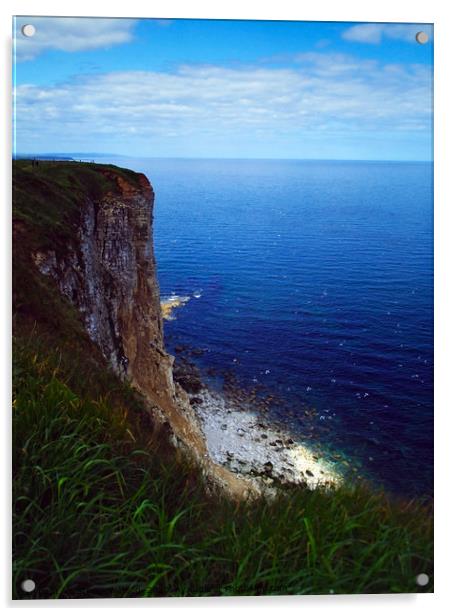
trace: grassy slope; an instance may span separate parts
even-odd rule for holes
[[[419,503],[395,503],[363,486],[342,488],[333,494],[293,489],[276,502],[235,505],[219,498],[205,497],[197,471],[156,443],[138,395],[114,376],[82,330],[77,314],[45,278],[38,274],[29,261],[29,251],[47,243],[64,251],[64,238],[75,232],[77,209],[87,184],[94,197],[106,189],[104,181],[89,164],[58,163],[33,169],[25,161],[18,162],[14,218],[22,223],[14,254],[15,288],[13,391],[14,467],[13,596],[23,598],[19,583],[28,577],[37,581],[33,598],[126,596],[342,593],[418,591],[414,578],[421,572],[432,573],[432,521],[430,511]],[[421,591],[432,591],[431,584]]]

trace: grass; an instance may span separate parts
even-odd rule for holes
[[[158,445],[134,420],[141,403],[137,397],[134,411],[129,410],[130,400],[117,395],[114,400],[98,391],[94,397],[77,393],[59,365],[64,350],[53,349],[51,357],[36,350],[34,337],[16,343],[14,367],[14,571],[13,592],[16,599],[25,597],[19,583],[29,577],[37,583],[33,598],[65,598],[340,593],[416,592],[415,575],[426,571],[432,579],[432,521],[429,509],[421,504],[390,501],[384,494],[372,492],[366,486],[344,487],[333,493],[294,489],[273,502],[233,504],[218,496],[206,497],[197,470]],[[421,592],[433,590],[431,584]],[[118,392],[125,385],[117,383]]]
[[[63,183],[74,173],[76,182],[86,182],[71,163],[53,163],[53,171],[40,165],[37,179],[47,188],[38,194],[43,211],[34,218],[26,201],[36,169],[27,169],[27,161],[18,161],[18,186],[15,191],[14,218],[23,224],[14,244],[13,455],[13,598],[68,598],[340,593],[431,592],[433,588],[433,528],[431,507],[426,503],[397,501],[364,485],[346,486],[332,492],[291,489],[272,502],[232,503],[217,495],[206,496],[198,470],[192,467],[155,434],[141,397],[109,370],[98,350],[88,338],[74,309],[58,292],[52,281],[41,275],[31,263],[30,252],[55,236],[58,243],[64,233],[72,234],[79,196],[68,195]],[[36,582],[36,589],[30,596],[21,590],[21,582],[29,577]],[[425,588],[416,587],[415,577],[422,572],[429,574],[431,582]],[[50,177],[61,177],[54,186]]]
[[[114,180],[105,176],[102,172],[113,171],[133,185],[139,187],[139,175],[132,171],[120,168],[113,165],[73,162],[67,161],[63,162],[39,161],[39,166],[33,166],[32,160],[13,160],[13,177],[14,219],[28,224],[34,230],[34,239],[42,243],[51,242],[51,247],[64,246],[64,240],[73,237],[74,226],[77,222],[80,211],[80,205],[87,196],[96,201],[109,191],[117,192],[117,186]]]

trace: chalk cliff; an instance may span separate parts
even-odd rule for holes
[[[208,459],[205,441],[187,395],[173,380],[172,368],[173,360],[164,349],[159,289],[156,272],[152,235],[154,192],[147,178],[141,174],[126,175],[109,166],[93,165],[90,170],[102,175],[103,186],[109,187],[94,197],[88,193],[82,195],[75,232],[61,251],[48,246],[34,250],[32,257],[35,265],[42,274],[55,280],[60,291],[78,309],[91,340],[95,342],[110,365],[121,378],[129,380],[145,397],[154,424],[165,427],[170,440],[203,467],[207,483],[219,485],[231,494],[241,497],[251,489],[250,484]]]

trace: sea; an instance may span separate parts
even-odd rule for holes
[[[97,159],[145,173],[155,189],[154,244],[162,299],[179,298],[182,304],[165,323],[165,339],[170,352],[179,346],[196,349],[194,361],[205,374],[232,374],[241,388],[256,388],[275,399],[271,414],[303,439],[316,439],[326,453],[378,486],[403,497],[421,496],[431,498],[433,490],[433,163],[416,162],[119,158]],[[319,428],[306,436],[302,428],[309,413]],[[221,379],[211,378],[211,386],[221,388]]]

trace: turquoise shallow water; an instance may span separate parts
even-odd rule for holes
[[[146,173],[156,191],[154,239],[162,297],[174,294],[191,297],[175,314],[176,319],[165,324],[168,346],[182,344],[206,350],[196,361],[201,367],[232,371],[244,386],[260,384],[284,400],[278,415],[302,430],[305,406],[316,408],[320,437],[330,446],[355,459],[363,473],[395,492],[407,494],[431,494],[433,481],[433,226],[432,167],[429,163],[294,161],[115,159],[108,161]]]

